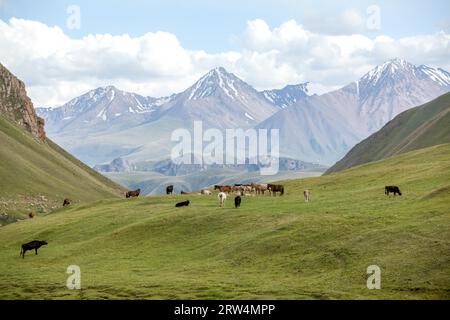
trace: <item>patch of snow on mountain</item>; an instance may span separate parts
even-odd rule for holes
[[[246,117],[251,120],[254,121],[256,120],[252,117],[252,116],[247,113],[245,113],[245,117]]]
[[[442,69],[437,69],[423,65],[418,68],[422,71],[434,81],[438,83],[442,86],[450,86],[450,73]]]
[[[110,100],[111,103],[113,101],[115,97],[115,92],[113,88],[111,91]]]
[[[106,108],[104,108],[97,114],[97,118],[101,118],[104,121],[108,120],[107,119],[106,112]]]

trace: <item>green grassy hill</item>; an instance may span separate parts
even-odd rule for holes
[[[80,162],[48,139],[44,142],[39,141],[22,128],[0,116],[0,214],[7,213],[9,217],[23,217],[30,212],[39,213],[61,206],[63,199],[67,197],[76,202],[84,202],[117,197],[122,188]],[[6,223],[2,220],[0,224]]]
[[[219,208],[216,196],[166,196],[135,199],[104,200],[57,210],[43,217],[23,221],[0,228],[0,299],[183,299],[187,298],[206,299],[381,299],[450,299],[450,143],[404,154],[327,176],[286,182],[286,194],[282,197],[244,197],[241,210],[232,208],[232,199],[228,199],[226,208]],[[81,267],[81,291],[66,290],[67,267],[74,264]],[[31,252],[23,259],[19,257],[20,245],[34,239],[47,240],[49,245],[41,249],[37,257]],[[366,269],[370,265],[378,265],[382,270],[381,290],[368,290]],[[386,184],[397,184],[403,192],[403,197],[386,197],[383,190]],[[312,202],[304,203],[301,192],[307,187],[312,191]],[[175,202],[189,198],[192,204],[189,208],[174,208]]]
[[[328,170],[327,173],[336,172],[358,165],[386,158],[395,155],[431,146],[450,142],[450,92],[424,105],[403,112],[388,123],[380,130],[354,147],[347,155]]]

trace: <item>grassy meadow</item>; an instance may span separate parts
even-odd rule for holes
[[[219,207],[216,195],[210,197],[197,195],[148,197],[136,199],[108,199],[56,210],[46,215],[0,227],[0,299],[450,299],[450,143],[404,154],[327,176],[285,181],[286,193],[283,197],[258,196],[243,198],[241,209],[233,209],[233,196],[228,197],[225,209]],[[78,265],[81,269],[81,290],[67,290],[66,285],[68,265]],[[369,290],[366,286],[368,265],[378,265],[381,269],[381,290]],[[40,249],[38,256],[29,251],[23,260],[19,257],[20,245],[33,239],[46,240],[50,244]],[[384,196],[384,185],[398,185],[403,193],[402,197]],[[307,188],[312,191],[312,202],[303,202],[302,191]],[[186,199],[192,201],[189,208],[174,208],[175,203]]]

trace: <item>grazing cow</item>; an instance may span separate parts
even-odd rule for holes
[[[63,203],[63,207],[69,206],[72,202],[73,201],[67,198],[65,199],[64,199]]]
[[[134,191],[130,191],[126,192],[126,198],[139,197],[141,190],[142,189],[138,189]]]
[[[220,192],[218,195],[220,207],[222,207],[226,204],[225,203],[227,196],[225,192]]]
[[[26,251],[33,250],[34,248],[36,256],[38,254],[38,250],[41,246],[49,244],[45,241],[34,240],[21,246],[21,250],[20,255],[24,258]]]
[[[172,185],[168,186],[166,188],[166,194],[169,195],[173,194],[174,186]]]
[[[188,206],[190,205],[190,201],[188,199],[187,201],[181,202],[176,204],[175,207],[181,207]]]
[[[305,202],[309,202],[310,200],[310,191],[308,190],[304,190],[303,195],[304,193],[304,198]]]
[[[385,189],[385,193],[388,197],[390,194],[390,193],[394,193],[394,196],[396,196],[396,194],[400,194],[398,195],[402,196],[402,192],[401,194],[400,190],[398,186],[386,186]]]
[[[262,193],[263,195],[266,193],[264,192],[268,190],[268,184],[256,184],[252,183],[250,191],[254,191],[253,190],[257,193],[255,194],[260,194]]]
[[[217,188],[220,192],[224,192],[229,193],[233,191],[234,189],[234,187],[230,186],[219,185],[215,185],[214,190],[217,190]]]
[[[243,185],[242,187],[242,191],[251,192],[257,191],[256,190],[256,189],[254,185],[255,184],[252,184],[248,185]]]
[[[240,208],[241,203],[241,199],[242,200],[240,196],[236,196],[234,200],[235,202],[235,208]]]
[[[203,189],[202,191],[201,189],[201,195],[205,195],[209,196],[213,194],[212,193],[210,190]]]
[[[276,196],[276,192],[280,192],[281,197],[284,193],[284,187],[285,186],[281,185],[268,184],[268,190],[275,196]]]

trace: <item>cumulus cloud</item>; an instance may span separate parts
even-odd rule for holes
[[[219,53],[210,53],[200,50],[190,50],[182,45],[174,34],[166,32],[150,32],[138,37],[132,37],[128,35],[92,34],[79,39],[70,38],[60,27],[53,27],[34,21],[13,18],[6,22],[0,20],[0,62],[26,82],[28,91],[36,106],[54,106],[62,104],[74,97],[94,88],[111,84],[125,90],[153,96],[161,96],[183,91],[209,70],[217,66],[223,66],[258,89],[278,88],[288,84],[310,81],[319,84],[322,92],[327,88],[336,88],[357,79],[374,66],[394,57],[404,58],[416,64],[426,64],[450,69],[448,58],[450,54],[450,35],[443,31],[437,34],[414,36],[397,39],[386,36],[371,38],[361,34],[333,35],[309,30],[292,19],[272,29],[264,20],[258,19],[249,21],[245,30],[238,37],[239,50]],[[353,27],[362,24],[355,12],[348,11],[346,20]]]

